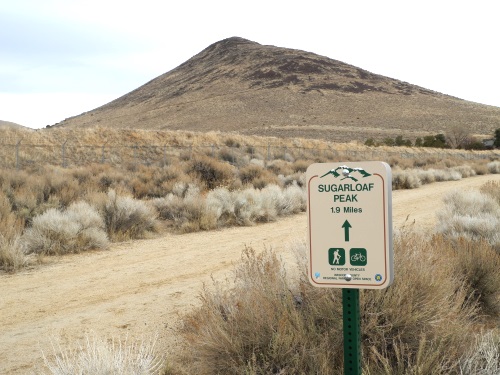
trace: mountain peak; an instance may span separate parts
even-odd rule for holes
[[[237,36],[233,37],[230,37],[219,41],[212,44],[208,47],[205,50],[205,51],[217,49],[233,49],[243,45],[260,45],[257,43],[241,37],[235,37]]]
[[[433,91],[395,79],[376,74],[331,58],[300,50],[264,45],[239,37],[231,37],[212,44],[176,68],[154,79],[133,91],[97,109],[64,121],[59,126],[105,126],[150,129],[171,129],[205,131],[237,131],[245,134],[310,137],[331,140],[365,140],[370,137],[377,139],[387,136],[403,135],[408,138],[446,132],[447,128],[458,126],[472,126],[471,131],[480,134],[488,134],[500,124],[500,108],[479,105]]]

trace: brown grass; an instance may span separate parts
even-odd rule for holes
[[[105,219],[107,236],[114,241],[145,236],[159,229],[156,215],[166,223],[165,227],[183,232],[205,230],[231,225],[251,225],[256,222],[274,220],[281,215],[300,211],[297,197],[291,197],[292,188],[286,194],[281,189],[296,186],[304,188],[304,171],[310,163],[388,158],[393,168],[393,188],[414,188],[426,183],[471,176],[480,171],[496,171],[496,164],[486,159],[463,159],[470,156],[484,157],[488,154],[451,150],[425,150],[413,148],[401,148],[397,150],[387,147],[370,148],[356,144],[335,144],[319,140],[253,137],[236,134],[123,130],[97,128],[84,130],[59,129],[31,132],[19,130],[5,130],[4,146],[0,151],[8,168],[0,169],[0,228],[8,240],[32,227],[34,220],[50,210],[63,212],[74,203],[83,200],[96,208]],[[227,189],[232,195],[232,209],[221,215],[215,215],[206,210],[205,197],[218,188]],[[126,200],[135,207],[130,217],[123,216],[115,204],[109,204],[109,191],[115,191],[119,202]],[[67,166],[63,168],[58,160],[61,143],[70,138],[74,145],[66,144]],[[15,148],[7,145],[17,143],[18,137],[23,137],[20,152],[20,170],[15,170]],[[199,189],[200,200],[186,200],[185,192],[188,185]],[[159,199],[155,207],[145,208],[153,199]],[[251,210],[250,206],[257,198],[259,203],[253,205],[259,209]],[[266,191],[260,198],[254,189]],[[171,193],[176,197],[164,201]],[[176,192],[183,186],[183,193]]]
[[[186,317],[183,330],[184,348],[178,359],[179,373],[216,374],[342,374],[342,306],[340,290],[316,288],[310,285],[305,274],[298,278],[286,273],[280,259],[270,250],[258,254],[250,247],[243,252],[242,264],[235,269],[234,281],[216,282],[210,287],[205,286],[201,295],[201,307]],[[498,299],[500,286],[496,270],[477,258],[463,257],[463,249],[468,246],[480,255],[482,259],[500,257],[485,242],[479,248],[472,242],[463,241],[461,249],[456,248],[454,243],[439,237],[427,239],[405,230],[395,238],[396,267],[395,284],[383,291],[361,291],[363,363],[363,374],[451,374],[460,372],[460,361],[472,354],[470,338],[484,325],[479,320],[485,318],[486,308],[479,295]],[[479,275],[490,277],[491,287],[475,282],[471,275]],[[488,321],[494,325],[499,313],[490,311]],[[465,262],[474,264],[464,269]],[[306,249],[299,246],[300,252],[305,253]]]

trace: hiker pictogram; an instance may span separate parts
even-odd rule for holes
[[[345,265],[346,256],[345,258],[345,249],[341,248],[330,248],[328,253],[329,259],[329,264],[332,265],[340,265],[338,266]]]

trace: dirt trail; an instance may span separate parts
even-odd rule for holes
[[[229,275],[246,244],[260,251],[264,246],[273,248],[287,260],[293,261],[293,255],[285,253],[285,245],[294,239],[303,240],[306,235],[306,214],[302,213],[270,224],[225,229],[218,231],[180,235],[166,235],[160,238],[128,242],[112,245],[110,250],[62,257],[37,268],[12,275],[0,275],[0,374],[30,374],[34,364],[41,364],[41,350],[48,354],[52,353],[51,341],[59,341],[62,347],[83,338],[86,332],[93,331],[100,337],[123,337],[127,332],[132,339],[159,332],[161,345],[172,344],[174,337],[173,333],[181,315],[198,304],[198,296],[203,282],[210,282],[210,277],[219,278]],[[442,196],[451,190],[477,187],[490,180],[500,181],[500,174],[469,178],[454,182],[435,183],[418,189],[393,192],[393,219],[395,228],[401,226],[409,214],[409,221],[426,230],[432,230],[435,223],[435,213],[442,208]]]

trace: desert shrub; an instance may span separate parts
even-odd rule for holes
[[[43,176],[44,180],[45,196],[57,196],[63,207],[68,207],[72,203],[78,200],[80,192],[80,186],[77,179],[73,178],[67,171],[54,167],[48,169],[47,173]]]
[[[137,374],[148,375],[161,374],[163,365],[163,360],[156,352],[156,338],[148,340],[129,342],[128,338],[122,340],[114,338],[110,340],[87,334],[84,343],[74,343],[73,346],[67,349],[63,349],[60,344],[52,342],[53,353],[49,356],[48,353],[42,352],[45,368],[39,373],[56,375],[69,374],[119,374],[130,375]]]
[[[296,173],[287,176],[279,175],[278,178],[280,182],[280,185],[286,187],[294,184],[305,188],[306,184],[306,177],[305,173]]]
[[[489,331],[474,335],[474,344],[470,349],[468,353],[461,358],[459,363],[460,371],[459,373],[464,375],[466,374],[483,375],[500,374],[500,336],[499,332]]]
[[[469,296],[468,291],[452,263],[442,252],[443,246],[449,249],[449,244],[437,243],[432,239],[426,239],[413,233],[403,232],[396,234],[394,243],[396,271],[394,285],[381,291],[364,291],[361,300],[361,310],[365,312],[362,317],[363,345],[366,355],[364,365],[372,371],[366,373],[403,373],[446,374],[467,347],[468,336],[477,313],[477,308]],[[427,267],[421,267],[423,260]],[[419,368],[421,372],[412,372]]]
[[[273,174],[278,175],[290,175],[294,173],[294,171],[290,163],[286,161],[282,160],[273,160],[267,164],[267,167]]]
[[[209,190],[228,183],[234,178],[235,172],[234,168],[230,164],[221,162],[205,156],[199,156],[190,162],[189,168],[189,172],[195,175],[200,181],[204,183]]]
[[[475,171],[476,175],[485,175],[490,173],[488,169],[487,164],[484,160],[478,160],[480,161],[475,161],[470,163],[471,166],[474,171]]]
[[[215,217],[218,225],[222,226],[226,226],[233,225],[237,222],[236,218],[235,207],[235,192],[234,194],[224,188],[217,188],[207,194],[206,201],[207,208]]]
[[[231,192],[223,188],[219,188],[209,193],[206,200],[207,206],[207,210],[213,213],[217,221],[217,226],[246,225],[251,225],[256,222],[265,221],[274,221],[278,215],[275,208],[274,202],[267,200],[262,191],[249,188],[242,191],[235,191]]]
[[[291,185],[283,189],[282,189],[275,185],[270,185],[261,191],[261,192],[265,199],[274,202],[278,216],[284,216],[300,212],[305,210],[306,198],[303,190],[296,185]]]
[[[443,181],[454,181],[459,180],[463,177],[475,176],[475,171],[469,166],[461,166],[459,167],[441,169],[434,169],[432,168],[423,170],[421,169],[401,169],[397,167],[392,170],[392,175],[393,179],[392,184],[394,190],[399,189],[410,189],[417,188],[424,184]]]
[[[417,188],[421,186],[421,181],[415,172],[410,170],[406,170],[394,169],[392,172],[392,186],[394,190],[403,189],[412,189]]]
[[[250,164],[242,168],[240,168],[239,173],[239,177],[243,185],[248,184],[253,184],[253,181],[257,179],[261,179],[266,171],[267,172],[269,173],[266,169],[261,166],[256,164],[250,163]]]
[[[488,162],[487,167],[488,169],[491,174],[499,174],[500,172],[500,161],[493,161],[489,163]]]
[[[279,183],[278,177],[262,166],[251,163],[250,164],[240,169],[240,179],[243,185],[250,184],[257,189],[261,189],[269,185]]]
[[[107,194],[107,200],[101,209],[103,213],[107,231],[110,238],[116,241],[124,239],[132,239],[145,237],[146,233],[156,231],[156,223],[157,214],[153,207],[144,202],[128,196],[119,196],[114,190],[110,190]]]
[[[477,300],[481,307],[484,315],[498,316],[500,312],[500,298],[498,292],[500,288],[500,275],[498,271],[500,267],[500,213],[499,194],[495,183],[483,184],[482,191],[455,191],[444,197],[445,209],[438,214],[438,232],[453,241],[453,248],[449,250],[456,259],[457,267],[457,274],[462,274],[472,296]],[[496,197],[487,193],[492,191]]]
[[[228,147],[233,148],[239,148],[241,147],[241,143],[236,139],[232,137],[229,137],[224,140],[224,144]]]
[[[32,253],[50,255],[58,255],[68,253],[74,253],[91,249],[99,249],[106,248],[108,244],[108,240],[104,228],[104,221],[97,211],[91,206],[84,202],[78,202],[71,205],[65,210],[50,209],[44,213],[34,218],[31,226],[23,234],[21,238],[23,245],[24,252],[28,254]]]
[[[459,165],[461,166],[457,166],[450,168],[454,171],[460,172],[461,178],[466,178],[471,177],[476,175],[476,171],[469,165]]]
[[[297,173],[297,172],[304,173],[311,164],[313,164],[313,161],[301,159],[300,159],[293,162],[292,167],[293,171]]]
[[[454,263],[456,275],[461,275],[464,282],[464,286],[468,289],[470,297],[477,302],[480,309],[481,316],[486,317],[491,317],[496,321],[500,315],[500,272],[500,253],[495,251],[489,243],[485,241],[473,241],[460,238],[459,240],[451,242],[442,242],[439,247],[444,249],[443,253],[448,254],[449,258]]]
[[[70,170],[70,175],[77,180],[80,185],[83,186],[88,183],[92,182],[92,174],[91,167],[77,167]]]
[[[199,189],[196,185],[179,183],[174,188],[174,193],[168,194],[166,197],[153,199],[151,203],[157,210],[160,219],[166,220],[171,222],[174,228],[184,233],[189,232],[214,229],[216,226],[216,219],[211,211],[207,209],[205,202],[199,194]]]
[[[24,252],[20,240],[18,236],[7,238],[0,232],[0,270],[9,272],[18,270],[24,267],[29,263],[29,259]]]
[[[496,200],[499,206],[500,206],[500,182],[496,181],[489,181],[481,186],[480,191],[485,194],[490,196]]]
[[[224,148],[218,151],[218,158],[223,161],[233,164],[237,164],[240,159],[240,155],[238,151],[231,148]]]
[[[297,213],[305,210],[306,206],[305,190],[294,184],[284,189],[276,185],[270,185],[263,189],[248,188],[243,190],[237,190],[231,191],[222,187],[212,190],[203,198],[196,187],[184,193],[184,187],[180,185],[175,190],[177,194],[170,194],[163,198],[154,199],[150,202],[157,210],[160,218],[171,222],[174,227],[182,232],[212,229],[216,227],[223,227],[239,225],[252,225],[257,222],[275,221],[277,217]]]
[[[445,205],[444,209],[438,213],[438,224],[437,231],[450,238],[458,239],[456,238],[464,237],[479,241],[484,240],[488,241],[491,245],[500,250],[500,206],[496,200],[489,195],[476,191],[469,191],[465,192],[456,190],[445,196],[443,200]]]
[[[430,169],[428,170],[434,174],[435,181],[457,181],[461,179],[462,177],[461,173],[459,171],[451,169]]]
[[[184,341],[185,354],[189,359],[187,372],[201,374],[279,374],[341,374],[343,358],[342,349],[342,306],[340,289],[313,288],[304,272],[297,278],[285,273],[283,264],[271,250],[259,254],[248,248],[244,252],[242,264],[235,270],[234,282],[215,282],[212,288],[204,287],[201,296],[201,306],[186,317],[182,334]],[[403,233],[396,238],[395,249],[397,266],[394,285],[382,291],[361,291],[362,331],[362,342],[364,357],[364,374],[448,374],[457,372],[459,359],[468,353],[470,335],[477,317],[477,308],[452,261],[442,256],[432,239],[425,239],[414,234]],[[302,253],[307,251],[303,244]],[[421,266],[424,260],[427,267]]]
[[[410,169],[413,165],[413,161],[412,159],[402,158],[393,156],[389,158],[388,162],[391,167],[391,168],[398,167],[401,169]]]
[[[420,180],[421,184],[428,184],[432,183],[436,181],[434,170],[421,170],[418,169],[414,170],[417,177]]]
[[[423,158],[418,158],[414,160],[414,166],[418,168],[421,168],[427,166],[433,165],[437,163],[438,159],[434,157],[421,157]]]
[[[12,211],[12,207],[10,202],[8,198],[0,191],[0,232],[5,239],[8,240],[18,235],[22,230],[24,226],[23,220],[16,215],[16,213]]]
[[[228,282],[215,283],[213,289],[205,288],[202,293],[202,306],[186,318],[184,333],[192,359],[187,372],[200,374],[287,373],[323,373],[319,370],[334,365],[333,356],[340,343],[339,337],[331,336],[325,341],[313,318],[303,321],[303,315],[297,307],[300,297],[295,300],[280,262],[272,251],[257,255],[252,249],[247,249],[244,254],[244,262],[235,272],[235,285]],[[325,320],[321,326],[331,323],[332,330],[341,328],[338,310],[325,311]],[[324,358],[318,356],[315,361],[306,361],[309,349],[315,353],[322,347],[328,347],[321,341],[337,342],[324,351]]]

